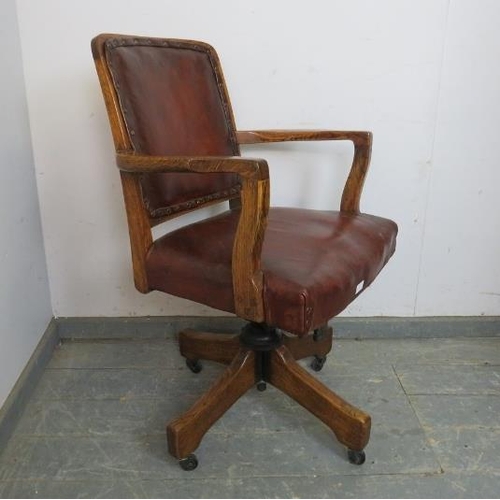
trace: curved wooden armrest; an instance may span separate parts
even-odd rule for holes
[[[237,131],[237,138],[240,144],[251,144],[277,142],[298,141],[345,140],[362,143],[366,141],[369,134],[371,140],[371,133],[366,131],[350,131],[328,130],[290,130],[275,129],[271,130],[261,130]]]
[[[237,315],[251,321],[264,322],[264,309],[262,295],[263,279],[261,267],[261,253],[269,207],[269,174],[267,162],[261,159],[224,156],[217,157],[152,156],[120,151],[116,154],[116,161],[119,169],[126,172],[140,174],[149,173],[185,172],[208,173],[235,173],[240,176],[241,186],[241,211],[233,245],[232,258],[232,271],[235,311]]]
[[[359,213],[359,205],[364,182],[369,165],[371,154],[372,136],[371,132],[363,131],[308,130],[256,130],[252,131],[237,131],[237,137],[240,144],[253,144],[292,141],[314,141],[337,140],[349,140],[353,142],[354,146],[354,155],[352,165],[344,187],[340,207],[341,211],[355,213]]]
[[[131,173],[156,173],[179,172],[212,173],[236,173],[243,177],[254,177],[260,179],[269,178],[268,166],[266,161],[262,159],[249,158],[245,158],[238,156],[159,156],[145,155],[124,151],[118,151],[116,155],[116,162],[119,169]]]

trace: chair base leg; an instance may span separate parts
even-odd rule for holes
[[[292,398],[312,413],[331,429],[340,443],[344,444],[350,451],[362,451],[369,441],[371,424],[371,419],[369,415],[348,403],[320,382],[298,364],[285,346],[281,346],[271,353],[270,383]]]
[[[235,357],[239,350],[241,345],[239,339],[239,335],[204,332],[189,329],[179,332],[178,337],[179,346],[181,355],[187,359],[192,361],[203,360],[208,360],[226,364],[230,364]]]
[[[369,415],[351,405],[325,386],[295,361],[314,354],[315,359],[325,358],[332,346],[332,329],[326,326],[312,334],[301,338],[283,335],[279,345],[263,349],[242,344],[243,338],[237,335],[220,334],[187,330],[180,332],[179,337],[180,352],[193,367],[197,367],[198,360],[203,359],[228,364],[227,368],[204,395],[183,415],[168,424],[167,433],[169,452],[180,461],[181,467],[186,470],[195,469],[198,459],[192,454],[207,431],[244,393],[257,383],[270,383],[288,395],[312,413],[329,427],[340,442],[348,448],[348,456],[351,463],[360,464],[364,462],[364,448],[369,441],[371,420]]]
[[[218,419],[249,389],[256,383],[255,366],[255,355],[253,351],[241,348],[227,368],[206,393],[182,416],[170,422],[167,426],[167,434],[169,453],[181,461],[189,456],[199,445],[203,436]]]
[[[284,336],[283,343],[288,349],[293,357],[297,360],[313,356],[316,358],[326,359],[327,354],[331,351],[333,338],[333,329],[327,325],[325,325],[306,336],[302,337],[287,335]]]

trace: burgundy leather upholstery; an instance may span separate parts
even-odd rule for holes
[[[262,266],[264,274],[264,298],[266,323],[300,336],[325,323],[340,312],[355,298],[358,285],[362,282],[364,289],[371,283],[395,250],[397,227],[393,221],[369,215],[285,208],[271,208],[262,251]],[[174,231],[155,241],[148,255],[146,264],[149,284],[152,288],[208,305],[220,310],[234,312],[231,266],[232,244],[240,212],[234,210]]]
[[[217,74],[210,49],[204,45],[187,45],[182,42],[150,39],[115,38],[106,43],[106,55],[132,145],[136,152],[154,155],[239,155],[239,149],[235,139],[229,105],[219,84],[221,76]],[[141,183],[146,206],[153,217],[167,215],[190,200],[202,199],[208,196],[212,199],[225,197],[237,188],[238,178],[231,174],[170,174],[150,174],[142,176]]]

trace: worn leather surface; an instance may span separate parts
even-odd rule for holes
[[[174,46],[155,45],[152,40],[139,40],[107,46],[106,55],[131,141],[136,152],[154,155],[236,155],[238,151],[232,140],[232,124],[216,78],[213,62],[203,45],[199,50]],[[230,174],[191,174],[164,173],[143,175],[141,181],[145,203],[151,215],[157,217],[163,215],[166,207],[180,205],[188,201],[219,193],[224,196],[228,190],[237,184],[237,176]]]
[[[397,225],[390,220],[364,214],[356,215],[344,213],[287,208],[271,208],[262,253],[262,265],[264,276],[263,297],[267,324],[298,335],[303,335],[324,323],[342,311],[356,296],[357,287],[367,288],[395,251]],[[147,257],[147,270],[150,287],[225,311],[234,312],[231,267],[232,244],[240,213],[236,210],[182,228],[164,236],[154,243]]]

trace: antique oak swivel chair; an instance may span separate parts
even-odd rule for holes
[[[312,369],[320,371],[332,344],[332,331],[327,324],[373,281],[395,250],[397,227],[393,221],[360,213],[359,201],[370,158],[371,133],[323,130],[313,131],[237,131],[217,54],[211,46],[195,41],[102,34],[92,40],[92,50],[112,130],[121,177],[130,234],[135,287],[143,294],[155,289],[229,312],[247,321],[239,336],[186,330],[178,334],[180,350],[192,372],[200,372],[200,358],[229,365],[209,390],[184,414],[167,425],[168,450],[186,471],[198,466],[194,452],[210,427],[253,385],[263,391],[266,381],[283,391],[325,423],[347,449],[350,462],[363,464],[371,427],[371,417],[329,390],[295,360],[309,356],[313,357]],[[266,160],[240,157],[240,144],[314,140],[349,140],[355,145],[353,162],[343,192],[339,211],[321,211],[289,208],[269,208],[270,176]],[[209,205],[229,201],[226,212],[183,226],[153,241],[151,228],[172,218]]]

